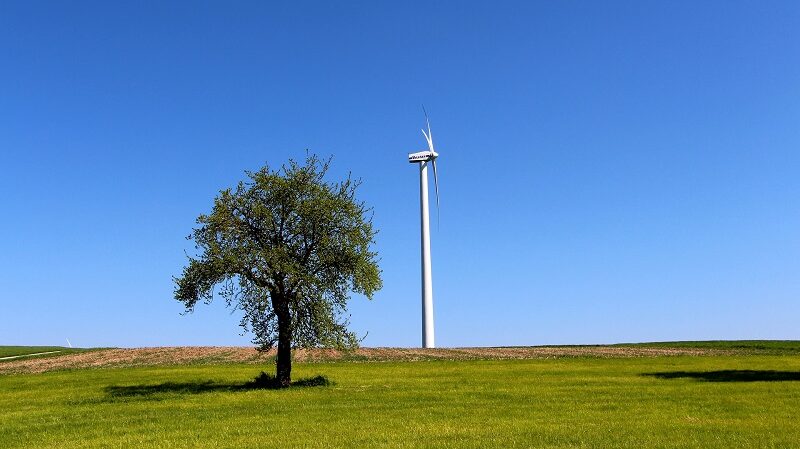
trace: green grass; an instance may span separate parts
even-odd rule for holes
[[[59,351],[59,354],[82,351],[84,349],[74,348],[70,348],[55,346],[0,346],[0,358],[5,357],[23,355],[46,352]]]
[[[625,448],[770,448],[797,447],[800,433],[800,358],[792,355],[737,355],[733,356],[633,358],[620,359],[570,358],[543,360],[467,361],[295,364],[295,379],[325,375],[333,384],[277,390],[252,389],[247,386],[263,367],[248,365],[215,365],[82,370],[0,376],[0,448],[138,447],[293,447],[301,448],[370,447],[401,448],[523,447],[560,448],[618,447]]]
[[[21,355],[43,352],[55,351],[59,351],[65,349],[65,348],[53,346],[0,346],[0,357],[14,356]]]
[[[619,346],[666,348],[687,348],[710,349],[735,350],[764,354],[800,354],[800,341],[788,340],[732,340],[728,341],[688,341],[620,344]]]

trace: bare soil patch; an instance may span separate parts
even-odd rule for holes
[[[502,347],[417,349],[409,348],[362,348],[349,352],[326,349],[298,349],[293,352],[295,362],[374,361],[472,360],[523,359],[538,359],[572,357],[626,358],[639,357],[729,355],[737,352],[723,349],[629,347],[621,346],[555,346],[551,347]],[[251,347],[153,347],[147,348],[104,349],[39,358],[13,360],[0,364],[0,374],[23,373],[38,373],[56,370],[110,367],[236,363],[269,364],[273,362],[274,352],[260,352]]]

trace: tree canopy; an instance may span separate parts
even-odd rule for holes
[[[197,225],[190,236],[199,255],[191,257],[181,276],[176,278],[175,298],[191,312],[199,301],[210,302],[217,293],[229,306],[244,311],[241,326],[254,335],[254,343],[264,350],[277,346],[277,380],[282,387],[291,383],[291,347],[310,347],[355,348],[359,338],[347,328],[346,305],[352,291],[370,298],[382,287],[377,253],[371,249],[377,231],[373,227],[371,209],[355,197],[360,182],[348,176],[344,181],[332,182],[324,180],[331,161],[308,155],[303,165],[292,160],[275,171],[266,166],[255,172],[246,172],[247,178],[232,189],[223,189],[215,199],[211,214],[198,216]]]

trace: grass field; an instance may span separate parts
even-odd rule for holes
[[[787,355],[796,354],[800,355],[800,341],[786,340],[738,340],[734,341],[692,341],[621,344],[615,346],[645,347],[654,348],[687,348],[706,349],[729,350],[744,352],[751,352],[755,354],[785,354]]]
[[[43,352],[60,351],[66,348],[51,346],[0,346],[0,357],[6,357],[30,354]]]
[[[42,353],[48,352],[52,353],[57,351],[61,354],[79,352],[83,350],[76,348],[70,348],[55,346],[0,346],[0,358]]]
[[[791,342],[761,351],[751,345],[749,353],[720,356],[596,357],[514,360],[431,360],[411,362],[352,362],[296,363],[294,379],[324,374],[334,385],[276,390],[250,389],[246,384],[262,367],[250,364],[224,364],[63,370],[36,374],[0,374],[0,448],[127,447],[381,447],[392,448],[521,447],[727,448],[732,447],[784,448],[800,446],[800,361]]]

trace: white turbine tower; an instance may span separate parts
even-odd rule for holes
[[[422,130],[428,145],[428,150],[409,154],[408,159],[410,163],[418,163],[420,167],[420,195],[421,217],[421,263],[422,285],[422,342],[423,348],[435,348],[434,331],[433,302],[430,245],[430,235],[428,193],[428,164],[432,164],[435,184],[437,207],[437,220],[439,205],[438,180],[436,168],[436,159],[439,155],[434,150],[430,126],[427,115],[423,108],[425,115],[427,127],[427,133]]]

